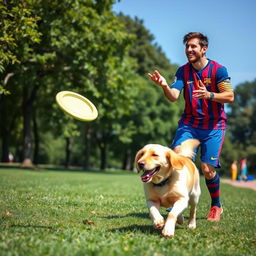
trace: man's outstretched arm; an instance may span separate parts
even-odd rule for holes
[[[148,75],[151,79],[151,80],[162,88],[166,97],[172,102],[174,102],[178,99],[180,92],[178,89],[174,88],[170,88],[165,78],[156,70],[155,71],[153,74],[148,73]]]

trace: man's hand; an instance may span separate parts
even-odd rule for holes
[[[172,101],[170,102],[175,102],[178,98],[180,94],[180,91],[178,89],[169,87],[168,83],[167,82],[164,77],[160,75],[160,74],[156,69],[153,74],[148,73],[148,75],[151,79],[152,81],[158,85],[163,88],[164,93],[168,100]]]
[[[168,86],[168,84],[163,76],[161,76],[161,75],[156,69],[155,72],[152,74],[148,73],[148,75],[151,79],[154,82],[158,85],[162,87],[163,88]]]
[[[202,81],[201,80],[197,81],[199,82],[199,89],[197,90],[193,90],[193,98],[204,99],[210,99],[210,93],[206,88]]]

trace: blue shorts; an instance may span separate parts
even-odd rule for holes
[[[176,134],[172,143],[171,147],[172,149],[176,147],[177,146],[181,145],[182,142],[188,139],[198,139],[201,143],[199,147],[201,148],[201,162],[206,163],[218,168],[222,165],[220,165],[220,161],[219,159],[223,144],[225,136],[225,130],[210,130],[198,129],[191,126],[180,124],[176,132]],[[198,149],[195,152],[197,153]]]

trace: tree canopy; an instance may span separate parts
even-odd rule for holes
[[[25,165],[42,164],[54,164],[83,166],[87,169],[92,168],[106,169],[110,167],[132,169],[134,155],[139,148],[148,143],[157,143],[170,146],[183,106],[182,99],[172,105],[164,96],[162,90],[148,79],[147,73],[158,69],[171,84],[177,68],[167,57],[155,40],[153,35],[144,25],[141,19],[113,13],[112,8],[114,0],[71,0],[57,1],[30,0],[24,1],[11,0],[0,2],[0,40],[1,44],[0,55],[0,123],[1,161],[8,162],[10,151],[14,156],[16,161]],[[253,118],[255,111],[255,82],[240,84],[236,89],[236,102],[230,106],[230,127],[227,134],[223,157],[224,167],[227,173],[230,162],[241,154],[247,155],[250,161],[255,154],[255,122]],[[98,108],[99,116],[95,121],[88,123],[79,122],[65,115],[58,107],[55,101],[55,95],[62,90],[74,91],[89,98]],[[230,150],[235,144],[237,149]]]
[[[255,80],[251,82],[245,82],[239,85],[235,88],[235,92],[236,98],[234,103],[230,106],[231,110],[229,114],[230,131],[231,141],[233,142],[232,146],[232,150],[238,152],[237,159],[247,158],[249,163],[249,172],[255,172],[256,168],[255,158],[256,152],[256,118],[255,120],[256,112],[256,80]]]

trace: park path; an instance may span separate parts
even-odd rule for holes
[[[233,181],[229,179],[221,179],[221,182],[224,183],[232,185],[237,187],[248,188],[256,191],[256,180],[252,181],[246,181],[248,182],[242,181]]]

